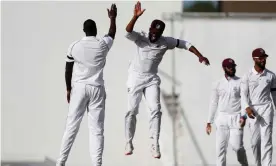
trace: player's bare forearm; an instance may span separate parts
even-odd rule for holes
[[[116,34],[116,18],[110,18],[110,26],[108,35],[114,39]]]
[[[133,16],[131,20],[128,24],[126,28],[127,33],[128,32],[132,32],[135,24],[138,18],[138,16]]]
[[[201,63],[204,62],[204,64],[208,66],[209,64],[210,66],[210,63],[208,59],[206,57],[202,56],[202,54],[193,46],[192,45],[189,49],[189,51],[196,55],[199,59],[200,64]]]
[[[73,68],[74,62],[66,62],[65,72],[65,76],[66,86],[67,90],[71,90],[71,83]]]
[[[193,46],[192,45],[189,49],[189,51],[196,55],[198,58],[203,57],[201,53]]]

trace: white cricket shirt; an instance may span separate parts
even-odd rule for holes
[[[276,103],[276,77],[274,73],[266,69],[261,73],[257,72],[254,67],[250,70],[250,71],[246,73],[242,79],[241,89],[242,93],[242,105],[243,109],[245,109],[250,106],[257,106],[261,105],[270,104],[273,100],[275,105]]]
[[[80,40],[72,43],[69,47],[68,49],[66,61],[69,62],[74,62],[74,64],[72,76],[72,83],[76,82],[78,83],[82,83],[91,85],[98,86],[104,85],[103,72],[104,67],[106,62],[106,57],[108,52],[112,46],[113,42],[113,39],[109,36],[104,36],[103,38],[99,39],[93,36],[88,36],[90,37],[84,37]]]
[[[235,76],[233,77],[227,77],[229,78],[224,77],[214,83],[213,84],[209,108],[209,114],[207,123],[213,123],[216,112],[221,112],[229,114],[236,114],[241,113],[241,101],[240,88],[241,80],[239,77]]]
[[[137,46],[137,52],[136,54],[130,63],[129,70],[130,71],[134,71],[139,73],[156,74],[158,71],[158,67],[160,63],[162,60],[163,56],[168,49],[173,49],[176,47],[177,43],[177,39],[171,37],[167,37],[161,36],[161,37],[157,42],[153,43],[149,42],[148,34],[142,32],[140,33],[133,31],[131,32],[126,34],[126,38],[134,42]],[[189,42],[185,41],[182,47],[187,50],[192,46]]]

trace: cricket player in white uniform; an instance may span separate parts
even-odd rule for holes
[[[214,83],[212,90],[212,92],[209,109],[209,113],[206,130],[208,136],[211,132],[211,124],[213,124],[215,115],[217,112],[217,117],[215,121],[216,130],[216,166],[226,166],[226,156],[227,152],[228,144],[230,144],[232,148],[236,153],[238,162],[243,166],[248,166],[247,156],[243,144],[243,128],[246,121],[246,117],[241,109],[241,100],[240,89],[241,79],[235,75],[236,71],[236,65],[234,59],[228,58],[222,62],[222,66],[225,73],[224,77]]]
[[[65,131],[62,140],[60,155],[57,161],[57,166],[64,166],[79,129],[85,111],[87,111],[88,117],[88,123],[90,142],[90,148],[89,146],[92,162],[92,166],[102,166],[102,155],[104,147],[104,132],[105,106],[106,94],[104,85],[103,72],[106,61],[106,57],[113,43],[116,32],[116,23],[117,9],[115,4],[112,4],[111,9],[107,11],[110,19],[110,26],[108,35],[107,35],[100,39],[96,37],[97,33],[97,29],[96,24],[93,20],[89,19],[84,22],[83,30],[87,36],[71,44],[68,50],[66,64],[66,70],[65,74],[67,89],[67,99],[69,104],[69,108]]]
[[[139,33],[133,30],[134,25],[137,19],[142,15],[145,10],[141,10],[141,5],[138,1],[134,9],[134,15],[126,28],[127,33],[125,37],[137,45],[137,52],[129,67],[129,72],[127,84],[128,90],[128,109],[125,118],[125,133],[126,141],[125,154],[128,155],[132,154],[134,149],[132,141],[135,133],[136,123],[136,116],[138,113],[138,107],[143,94],[149,107],[150,122],[149,120],[150,128],[151,150],[154,158],[160,158],[161,156],[159,146],[159,137],[161,120],[160,89],[160,79],[158,75],[158,67],[166,51],[169,49],[179,48],[188,50],[198,56],[200,62],[204,62],[206,65],[210,65],[208,59],[202,56],[196,48],[189,43],[189,42],[171,37],[164,37],[162,34],[165,28],[165,23],[160,20],[155,20],[153,21],[149,30],[149,34]]]
[[[276,104],[276,77],[274,73],[266,68],[266,60],[268,56],[262,48],[258,48],[252,51],[252,57],[255,63],[254,67],[247,72],[244,76],[242,80],[241,88],[242,92],[242,107],[246,112],[248,116],[249,127],[251,134],[251,141],[253,153],[257,166],[272,166],[272,160],[273,146],[272,142],[273,120],[274,114],[273,103]],[[274,157],[275,160],[275,154]]]

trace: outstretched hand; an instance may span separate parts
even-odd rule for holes
[[[210,66],[209,60],[205,57],[200,57],[199,60],[200,63],[204,62],[204,64],[208,66],[209,64]]]
[[[141,7],[141,3],[138,1],[135,6],[134,9],[134,16],[138,17],[142,15],[146,9],[143,9],[142,11]]]
[[[108,13],[108,17],[111,19],[112,18],[116,18],[117,16],[117,9],[116,4],[112,4],[110,9],[107,9]]]

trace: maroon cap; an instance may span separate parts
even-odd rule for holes
[[[222,67],[231,67],[238,66],[236,65],[234,60],[230,58],[226,58],[228,59],[224,59],[222,63]]]
[[[268,57],[268,55],[266,54],[264,49],[260,48],[255,48],[257,49],[253,50],[252,55],[253,58],[264,57]]]
[[[163,21],[159,20],[153,20],[151,24],[151,28],[152,28],[163,31],[165,28],[165,23]]]

